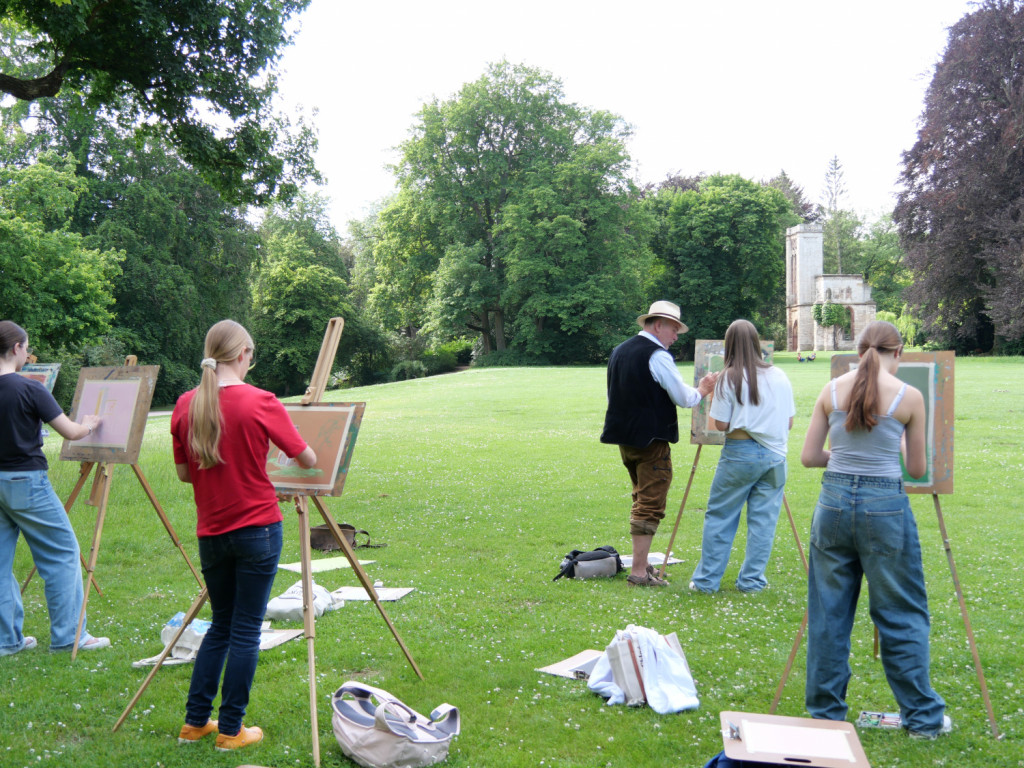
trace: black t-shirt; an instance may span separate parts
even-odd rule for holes
[[[15,373],[0,375],[0,471],[25,471],[46,470],[48,466],[43,450],[42,424],[50,422],[62,414],[62,410],[43,384]]]

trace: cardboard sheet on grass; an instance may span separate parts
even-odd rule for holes
[[[648,561],[651,566],[658,567],[664,562],[665,557],[664,553],[658,552],[653,552],[648,555]],[[623,567],[628,569],[632,564],[632,555],[624,555],[620,557]],[[682,563],[683,561],[671,555],[668,560],[667,565],[672,565]]]
[[[311,560],[311,573],[318,573],[345,568],[352,568],[346,556],[341,556],[315,559]],[[301,562],[297,561],[292,563],[279,563],[277,568],[301,574]],[[368,565],[377,562],[372,560],[358,560],[360,565]]]

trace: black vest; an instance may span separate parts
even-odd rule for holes
[[[649,361],[652,354],[664,347],[640,334],[616,346],[609,360],[607,375],[608,405],[601,442],[644,448],[656,439],[676,443],[679,438],[677,409],[667,393],[650,374]]]

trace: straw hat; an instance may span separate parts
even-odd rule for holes
[[[662,318],[674,321],[681,327],[679,333],[686,333],[689,329],[680,319],[681,312],[679,306],[669,301],[662,300],[654,302],[651,306],[648,313],[638,317],[637,322],[642,328],[647,320],[653,317]]]

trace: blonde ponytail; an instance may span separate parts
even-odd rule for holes
[[[204,347],[204,358],[201,364],[202,373],[200,383],[189,407],[189,448],[198,463],[200,469],[208,469],[222,462],[219,447],[223,429],[222,417],[219,402],[219,386],[215,370],[218,364],[234,360],[247,348],[252,348],[252,340],[245,328],[233,320],[222,320],[211,327],[207,334]]]

